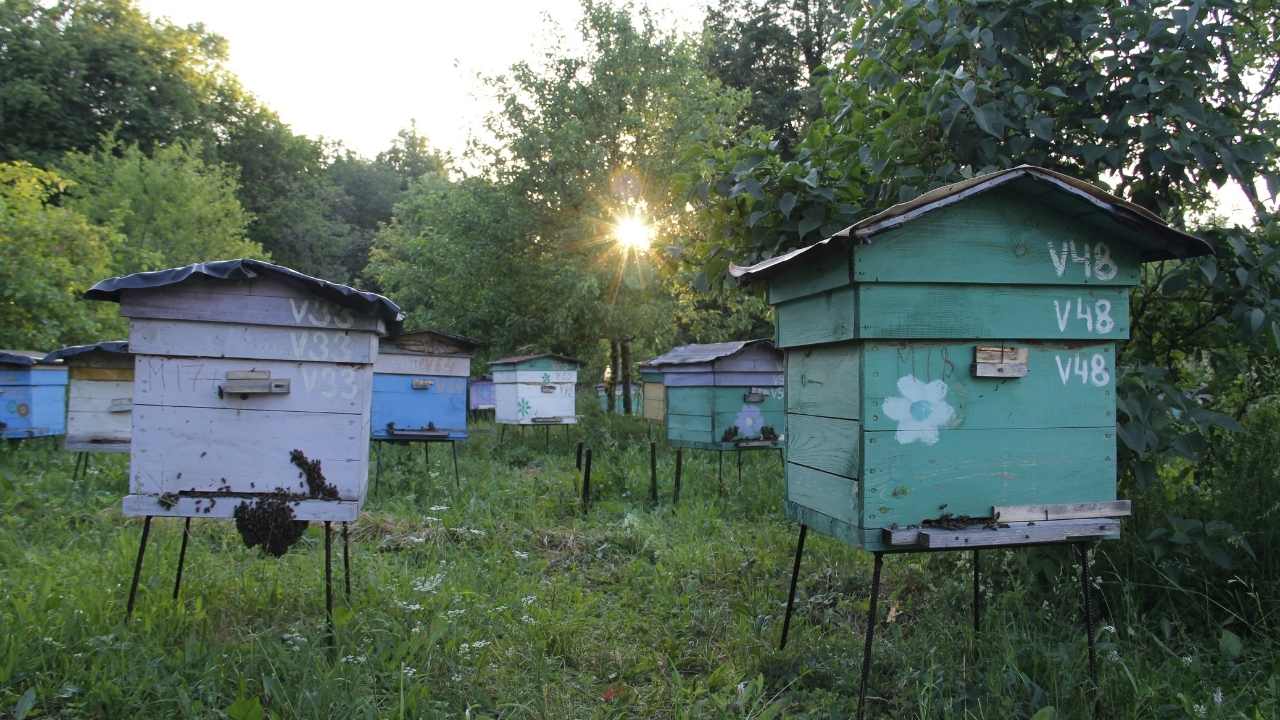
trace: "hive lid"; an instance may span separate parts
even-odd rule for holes
[[[542,358],[551,358],[578,365],[583,364],[578,360],[567,356],[554,353],[539,353],[534,354],[511,356],[490,361],[489,365],[515,364],[531,360]]]
[[[765,339],[750,340],[703,344],[692,344],[676,347],[666,353],[649,360],[642,364],[642,368],[649,368],[655,370],[662,366],[706,363],[737,354],[748,347],[759,344],[763,344],[771,351],[774,347],[772,341]]]
[[[1021,166],[983,175],[940,187],[863,219],[823,240],[750,266],[730,265],[730,276],[748,282],[758,279],[816,249],[853,239],[868,244],[873,236],[909,222],[925,214],[1014,181],[1021,181],[1016,186],[1027,190],[1042,189],[1031,198],[1037,201],[1052,191],[1089,204],[1097,211],[1134,232],[1126,233],[1127,241],[1138,247],[1143,261],[1191,257],[1214,254],[1212,247],[1204,240],[1170,226],[1149,210],[1111,194],[1094,185],[1058,172],[1032,165]]]
[[[256,278],[263,275],[272,275],[296,284],[332,302],[369,314],[378,315],[386,324],[389,335],[400,333],[404,316],[399,306],[384,296],[307,275],[289,268],[258,260],[248,259],[236,259],[191,264],[186,266],[110,278],[99,282],[83,294],[86,299],[120,302],[120,293],[125,290],[154,289],[183,283],[194,277],[201,276],[217,280],[229,280],[236,281]]]
[[[93,352],[100,352],[126,355],[130,355],[127,341],[104,341],[98,343],[65,347],[50,353],[42,359],[46,363],[69,359]]]

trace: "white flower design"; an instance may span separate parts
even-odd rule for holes
[[[924,383],[912,375],[901,377],[897,384],[900,396],[885,398],[882,407],[884,414],[898,423],[896,438],[901,445],[919,441],[927,445],[935,445],[939,439],[938,429],[947,424],[955,417],[954,408],[944,400],[948,389],[946,383],[940,380]]]

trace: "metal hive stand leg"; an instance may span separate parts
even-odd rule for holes
[[[673,496],[673,507],[678,504],[680,498],[682,475],[682,448],[677,447],[676,451]]]
[[[328,633],[328,642],[331,648],[335,645],[335,635],[333,619],[332,568],[332,544],[331,521],[325,520],[324,525],[324,564],[326,617]]]
[[[126,623],[130,619],[133,611],[141,570],[143,566],[145,552],[149,536],[152,516],[145,516],[145,518],[137,555],[127,603],[126,616]]]
[[[460,488],[460,483],[458,467],[457,452],[457,448],[456,441],[451,439],[450,441],[452,456],[453,466],[455,477],[455,488]]]
[[[179,556],[178,560],[172,597],[176,601],[179,597],[180,587],[183,575],[186,554],[190,533],[190,529],[191,517],[184,518],[184,524]]]
[[[982,607],[982,601],[980,587],[980,557],[979,550],[975,549],[972,554],[973,570],[973,626],[975,638],[980,631],[980,622]]]
[[[863,645],[863,678],[858,686],[858,720],[863,720],[867,715],[867,681],[872,670],[872,643],[876,637],[876,606],[879,599],[879,574],[884,563],[884,557],[882,553],[876,552],[876,565],[872,571],[872,599],[867,608],[867,641]]]
[[[345,595],[349,605],[351,596],[351,577],[349,547],[349,523],[343,521],[342,526],[343,552],[344,573]]]
[[[801,523],[796,549],[788,597],[781,636],[779,650],[784,650],[786,646],[793,608],[804,545],[807,533],[807,525]]]
[[[1099,717],[1101,713],[1101,689],[1098,676],[1096,657],[1096,643],[1093,622],[1091,603],[1090,570],[1087,544],[1083,543],[1076,545],[1081,560],[1081,575],[1082,607],[1087,638],[1088,654],[1088,667],[1094,696],[1093,711],[1093,717]]]

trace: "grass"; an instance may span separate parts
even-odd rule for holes
[[[788,650],[777,647],[797,528],[781,514],[782,479],[776,454],[747,453],[741,484],[731,457],[725,461],[726,495],[718,494],[714,454],[688,453],[680,505],[671,506],[672,451],[659,445],[660,504],[648,501],[648,446],[641,421],[593,416],[577,432],[593,449],[593,507],[585,516],[578,505],[573,446],[556,432],[548,453],[539,433],[496,448],[494,426],[482,423],[460,449],[461,485],[455,488],[446,450],[434,449],[428,471],[419,448],[385,448],[381,486],[352,530],[352,597],[343,599],[340,554],[335,552],[336,647],[325,646],[322,533],[316,526],[282,559],[271,559],[244,548],[231,522],[195,521],[180,601],[170,600],[181,526],[178,520],[155,520],[134,619],[122,622],[141,523],[121,516],[128,458],[99,456],[84,483],[71,483],[72,456],[41,440],[0,453],[0,717],[463,718],[845,718],[855,712],[871,556],[810,534]],[[1091,705],[1074,556],[1064,549],[986,553],[983,632],[975,638],[970,624],[971,572],[966,553],[886,558],[868,715],[898,718],[1088,718]],[[1103,705],[1111,718],[1275,718],[1280,711],[1280,652],[1266,634],[1223,635],[1175,616],[1145,617],[1142,589],[1119,580],[1104,549],[1095,562],[1106,583],[1099,641]]]

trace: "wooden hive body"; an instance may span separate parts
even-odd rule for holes
[[[579,363],[575,359],[549,354],[498,359],[489,364],[493,374],[495,394],[495,414],[497,423],[527,425],[572,424],[577,423],[576,406],[576,386]]]
[[[1116,499],[1116,342],[1129,337],[1129,290],[1139,281],[1140,263],[1152,255],[1158,220],[1120,222],[1091,199],[1028,175],[897,216],[876,228],[874,217],[846,231],[852,238],[835,238],[767,266],[768,300],[777,310],[777,339],[786,354],[787,516],[819,531],[871,550],[891,550],[892,531],[960,519],[985,519],[1012,505],[1109,507]],[[750,277],[751,269],[734,268],[737,275]]]
[[[468,403],[471,410],[475,411],[495,409],[495,398],[494,383],[491,376],[484,376],[470,381]]]
[[[66,348],[50,355],[62,357],[69,374],[65,449],[77,452],[129,452],[131,436],[133,384],[135,360],[124,342],[110,342],[95,345]]]
[[[643,385],[643,400],[642,405],[643,417],[647,420],[661,422],[665,421],[666,403],[666,392],[661,372],[647,367],[642,367],[640,373]]]
[[[223,261],[104,281],[86,294],[89,298],[118,300],[130,324],[129,348],[135,354],[130,485],[123,507],[127,515],[229,517],[240,502],[280,490],[303,498],[291,503],[296,518],[307,520],[353,520],[366,493],[373,367],[381,335],[398,322],[398,308],[386,299],[254,261]],[[337,489],[338,499],[306,498],[307,488],[289,454],[296,449],[320,463],[326,481]]]
[[[374,366],[372,421],[372,436],[376,439],[446,439],[459,440],[467,438],[467,400],[471,358],[476,343],[468,339],[429,331],[423,331],[380,340],[379,354]]]
[[[782,355],[769,340],[682,346],[648,362],[656,370],[661,373],[665,390],[665,421],[668,441],[674,446],[718,450],[752,446],[777,446],[781,444],[784,424]]]
[[[44,353],[12,352],[0,351],[0,438],[15,439],[56,436],[64,434],[66,427],[65,405],[66,401],[67,369],[60,364],[48,364],[37,361]]]

